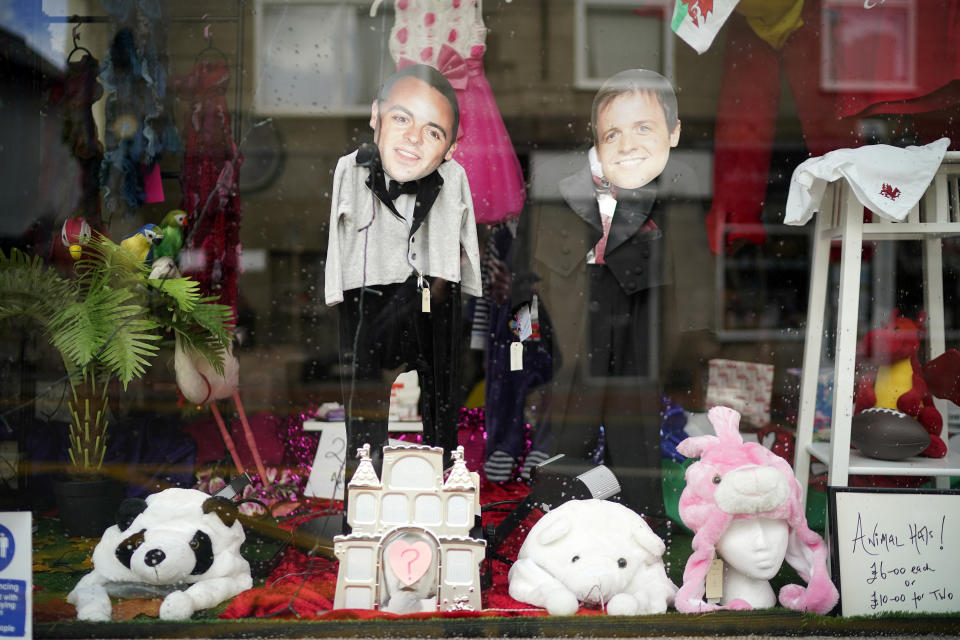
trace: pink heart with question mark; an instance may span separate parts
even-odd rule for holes
[[[388,563],[393,572],[405,585],[410,586],[422,577],[428,570],[432,561],[432,551],[430,545],[423,541],[418,541],[411,544],[399,539],[390,545],[388,552]]]

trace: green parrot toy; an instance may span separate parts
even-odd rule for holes
[[[176,262],[183,244],[183,236],[182,229],[186,226],[187,218],[187,213],[182,210],[175,209],[168,212],[161,222],[159,226],[163,234],[163,238],[159,245],[154,248],[154,258],[165,256],[170,257]]]

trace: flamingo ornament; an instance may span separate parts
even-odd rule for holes
[[[239,474],[244,473],[244,468],[234,441],[227,428],[215,401],[233,397],[244,432],[245,439],[252,454],[262,483],[267,483],[267,474],[251,428],[238,392],[239,382],[239,363],[231,348],[224,356],[223,374],[219,373],[201,355],[189,353],[181,342],[180,337],[176,336],[174,359],[174,367],[177,385],[184,398],[197,405],[209,405],[222,437]],[[182,277],[172,258],[163,256],[154,261],[150,277],[157,280]]]

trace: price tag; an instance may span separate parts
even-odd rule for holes
[[[510,349],[510,365],[511,371],[518,371],[523,369],[523,346],[522,342],[512,342]]]
[[[418,274],[418,286],[421,290],[421,312],[426,313],[430,313],[430,292],[429,283],[425,280],[421,274]]]
[[[720,600],[723,595],[723,560],[719,558],[715,558],[711,563],[705,578],[705,597],[708,602],[714,602]]]

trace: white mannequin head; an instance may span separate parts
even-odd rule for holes
[[[776,605],[776,596],[769,582],[778,572],[784,560],[789,536],[789,526],[786,520],[767,518],[734,519],[716,544],[716,552],[724,560],[723,575],[723,588],[721,603],[727,605],[737,600],[746,602],[754,609],[769,608]]]
[[[749,578],[760,580],[769,580],[777,574],[784,560],[789,536],[789,525],[785,519],[760,518],[736,519],[731,523],[716,544],[716,552],[731,568]]]

